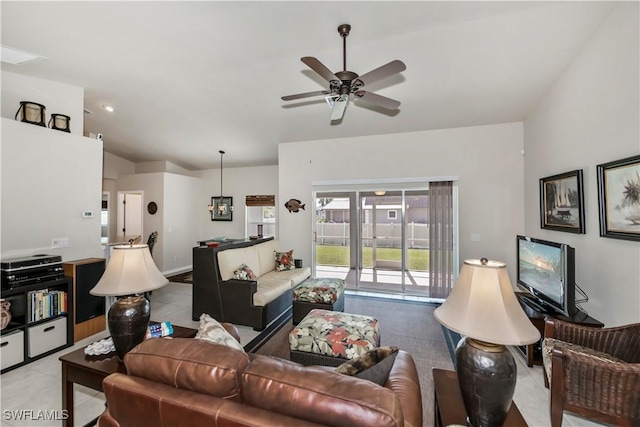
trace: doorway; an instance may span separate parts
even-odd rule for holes
[[[116,232],[117,238],[125,241],[138,236],[142,236],[143,230],[143,191],[126,191],[124,192],[118,192],[117,211],[117,225]]]

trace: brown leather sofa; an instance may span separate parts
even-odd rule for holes
[[[408,353],[402,351],[398,353],[387,381],[383,387],[366,380],[339,374],[326,367],[306,367],[283,359],[244,353],[234,349],[193,339],[152,339],[144,342],[127,354],[124,359],[128,374],[111,374],[103,383],[108,408],[97,422],[100,427],[183,426],[372,426],[422,426],[422,402],[418,376],[414,361]]]

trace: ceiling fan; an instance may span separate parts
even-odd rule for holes
[[[395,60],[360,76],[352,71],[347,71],[346,62],[346,39],[350,32],[351,26],[347,24],[343,24],[338,27],[338,32],[343,40],[343,70],[333,73],[315,57],[302,57],[301,61],[323,78],[329,82],[329,89],[320,91],[308,92],[280,97],[283,101],[287,101],[324,95],[332,106],[331,121],[342,119],[350,96],[356,100],[360,100],[390,110],[396,110],[401,102],[363,90],[366,86],[383,79],[406,70],[405,64],[399,60]]]

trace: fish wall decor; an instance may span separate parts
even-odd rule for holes
[[[289,199],[284,205],[288,210],[290,213],[293,212],[299,212],[300,209],[305,210],[305,204],[302,204],[301,200],[295,199]]]

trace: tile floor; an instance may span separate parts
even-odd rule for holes
[[[25,366],[6,373],[0,376],[1,390],[0,398],[2,413],[0,420],[0,426],[32,426],[37,427],[60,426],[61,421],[33,420],[16,420],[11,418],[12,411],[31,410],[35,416],[38,410],[47,410],[52,411],[61,409],[61,367],[58,359],[61,355],[89,344],[108,335],[106,331],[82,340],[71,347]],[[524,358],[519,354],[514,354],[518,365],[518,380],[514,400],[530,426],[535,427],[544,427],[549,425],[548,416],[548,391],[544,388],[541,367],[527,368]],[[162,289],[154,291],[152,298],[151,319],[158,321],[169,321],[178,325],[197,328],[199,323],[191,320],[191,284],[172,283]],[[102,393],[77,385],[74,392],[76,425],[82,425],[93,419],[104,410],[104,397]],[[575,416],[565,415],[563,426],[568,427],[590,427],[599,425]],[[249,327],[240,327],[239,330],[243,344],[248,342],[258,334]],[[425,420],[425,426],[430,426],[433,420]]]

